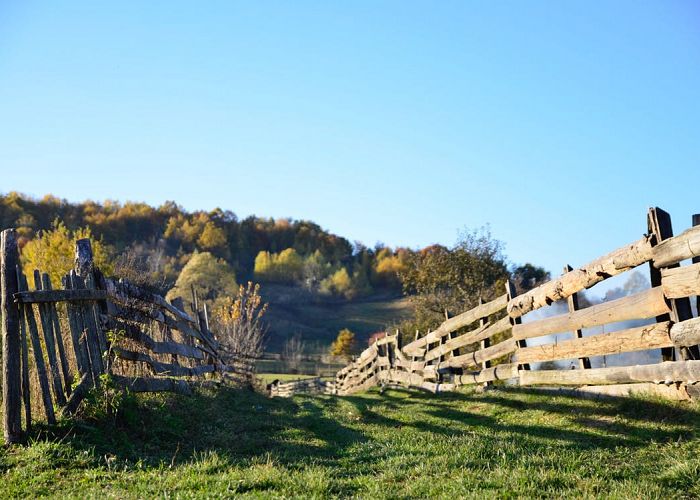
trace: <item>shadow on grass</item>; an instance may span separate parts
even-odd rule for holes
[[[94,421],[65,421],[54,427],[36,427],[34,439],[60,439],[80,452],[87,451],[100,460],[116,459],[120,463],[140,463],[144,467],[168,467],[190,462],[205,453],[215,453],[229,466],[244,466],[269,460],[294,469],[314,465],[332,465],[358,451],[356,445],[384,438],[381,432],[406,427],[411,432],[436,435],[435,439],[479,432],[509,440],[522,439],[587,449],[624,447],[632,448],[689,437],[700,427],[700,414],[694,405],[684,405],[637,398],[608,398],[592,401],[564,394],[544,395],[534,390],[503,388],[483,393],[448,393],[439,395],[392,389],[380,395],[375,390],[366,394],[340,397],[322,397],[306,396],[292,399],[272,398],[243,389],[221,388],[197,391],[194,396],[150,395],[129,401],[123,407],[119,418]]]
[[[285,466],[298,467],[312,463],[320,465],[335,461],[347,447],[366,440],[365,436],[328,415],[342,401],[337,399],[308,397],[290,399],[270,398],[246,389],[221,388],[214,390],[201,390],[190,396],[166,395],[149,395],[128,401],[115,419],[61,421],[56,427],[36,426],[29,440],[59,440],[73,447],[78,451],[88,451],[100,459],[115,460],[119,463],[139,463],[145,467],[174,466],[192,461],[204,453],[215,453],[229,465],[244,465],[272,460]]]
[[[652,442],[664,442],[692,438],[700,427],[700,413],[695,405],[632,397],[608,397],[592,400],[565,393],[553,394],[526,388],[501,388],[481,393],[447,393],[436,395],[405,390],[390,390],[382,395],[382,406],[396,410],[408,402],[417,403],[422,407],[409,423],[396,422],[386,417],[375,421],[390,426],[411,426],[417,431],[428,432],[448,437],[460,435],[479,428],[495,432],[507,433],[515,439],[521,437],[564,442],[574,447],[585,449],[646,446]],[[361,409],[367,406],[366,398],[351,396],[345,397]],[[523,415],[519,422],[501,419],[498,415],[506,412],[512,415]],[[497,410],[483,414],[471,408],[490,405]],[[535,412],[545,414],[545,418],[536,418]]]

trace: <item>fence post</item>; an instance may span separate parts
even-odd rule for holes
[[[698,226],[700,226],[700,214],[694,214],[692,217],[692,225],[693,227]],[[696,297],[696,309],[699,317],[700,315],[700,295]],[[700,263],[700,256],[696,256],[698,257],[693,257],[692,262],[693,264]]]
[[[20,362],[21,356],[19,310],[14,301],[13,295],[18,292],[17,267],[19,263],[19,255],[15,229],[6,229],[0,236],[0,277],[2,324],[2,370],[3,418],[3,432],[6,445],[20,442],[22,433],[21,420],[22,399],[21,386],[21,369]]]
[[[669,213],[657,207],[653,207],[649,209],[647,217],[647,223],[649,234],[655,236],[655,240],[654,245],[657,245],[663,241],[673,236],[671,217]],[[690,305],[690,299],[687,297],[670,300],[672,312],[671,315],[665,314],[656,318],[657,323],[671,320],[675,322],[685,321],[692,318],[692,313]],[[661,286],[661,269],[656,269],[651,261],[649,263],[651,287],[656,287]],[[700,352],[696,346],[689,348],[681,348],[681,356],[685,359],[700,359]],[[669,347],[661,349],[663,361],[671,361],[675,360],[675,348]],[[681,265],[675,264],[666,268],[675,268]]]
[[[505,285],[508,303],[509,302],[518,295],[517,294],[515,287],[511,280],[507,280]],[[523,323],[522,322],[522,317],[512,318],[511,316],[510,320],[511,326]],[[517,340],[516,343],[517,348],[524,348],[528,346],[526,340]],[[522,364],[518,367],[523,370],[530,370],[530,364]]]
[[[567,300],[569,313],[572,313],[579,310],[578,293],[573,293]],[[591,367],[590,359],[587,357],[580,357],[579,360],[579,369],[590,369]],[[583,337],[581,328],[574,331],[574,338],[581,338]],[[563,269],[564,273],[565,274],[574,270],[570,265],[565,265]]]

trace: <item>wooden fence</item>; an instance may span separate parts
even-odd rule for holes
[[[0,286],[2,301],[3,422],[5,442],[18,442],[38,417],[55,423],[57,413],[72,414],[91,388],[113,383],[135,392],[173,391],[188,393],[192,382],[211,376],[247,378],[252,374],[254,360],[245,358],[223,359],[221,345],[211,330],[205,308],[200,309],[193,289],[191,314],[186,311],[181,298],[168,302],[161,296],[125,281],[105,277],[93,264],[90,240],[77,241],[75,268],[63,278],[60,288],[39,270],[33,272],[33,290],[21,271],[15,230],[9,229],[2,232],[0,243]]]
[[[271,397],[290,397],[296,394],[335,394],[335,381],[325,381],[318,377],[311,378],[288,381],[282,381],[276,380],[269,384],[267,388]]]
[[[357,359],[337,373],[335,388],[338,394],[351,394],[375,386],[398,385],[419,388],[433,392],[450,391],[467,384],[487,385],[499,380],[512,385],[527,386],[581,386],[577,392],[622,395],[637,391],[650,392],[677,399],[686,399],[700,394],[700,357],[697,346],[700,342],[700,318],[692,318],[690,298],[700,296],[700,216],[693,216],[693,227],[674,238],[669,214],[658,208],[651,208],[648,214],[648,233],[640,239],[576,269],[566,266],[564,274],[519,296],[515,296],[513,286],[507,282],[505,294],[449,319],[427,334],[403,346],[399,335],[388,335],[367,348]],[[649,267],[651,289],[579,309],[577,294],[609,278],[643,265]],[[661,349],[662,361],[653,364],[591,368],[591,357]],[[555,303],[566,304],[566,313],[529,321],[528,315],[537,310],[554,307]],[[568,362],[573,369],[539,369],[548,362]],[[652,323],[627,329],[618,325],[634,320],[647,320]],[[557,335],[571,331],[571,338],[560,342]],[[602,327],[600,334],[586,330],[595,327]],[[692,264],[680,266],[681,261],[690,260]],[[527,345],[538,337],[537,345]]]

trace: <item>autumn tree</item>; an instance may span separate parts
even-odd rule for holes
[[[227,297],[223,299],[223,303],[216,309],[214,317],[218,338],[224,349],[225,358],[234,359],[242,357],[252,359],[257,359],[262,355],[266,332],[266,325],[262,322],[268,306],[262,299],[259,285],[248,282],[247,286],[240,285],[235,297]]]
[[[349,361],[354,351],[355,343],[355,334],[347,328],[340,330],[336,339],[332,344],[330,350],[330,354],[333,356],[345,357]]]
[[[74,231],[69,230],[62,221],[55,220],[51,230],[40,231],[38,237],[27,242],[22,249],[21,256],[21,261],[24,273],[28,276],[32,275],[35,269],[48,274],[54,287],[60,287],[62,278],[74,267],[76,241],[85,238],[90,239],[92,247],[95,265],[105,274],[112,274],[111,249],[100,239],[94,238],[89,228],[81,228]]]

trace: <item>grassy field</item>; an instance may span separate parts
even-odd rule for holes
[[[54,428],[38,428],[29,446],[0,450],[0,498],[45,496],[78,497],[201,497],[205,496],[402,498],[407,497],[512,497],[559,496],[659,498],[700,497],[700,406],[641,399],[589,401],[523,392],[496,391],[435,396],[401,391],[374,392],[348,397],[301,397],[271,400],[247,390],[215,389],[198,392],[195,396],[147,396],[127,403],[119,420],[65,422]]]
[[[263,288],[263,294],[270,305],[266,318],[270,328],[269,349],[279,353],[285,340],[299,332],[307,343],[317,342],[328,347],[341,329],[348,328],[357,334],[359,343],[365,348],[367,338],[373,333],[383,330],[388,325],[397,323],[411,315],[411,309],[408,299],[376,296],[354,301],[333,301],[321,302],[309,295],[305,295],[297,288],[278,285],[269,285]]]

